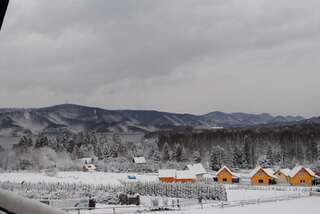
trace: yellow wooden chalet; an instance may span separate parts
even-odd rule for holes
[[[250,174],[251,184],[254,185],[269,185],[276,184],[277,177],[274,175],[274,171],[272,169],[268,168],[263,168],[259,166],[258,165]]]
[[[314,185],[317,179],[319,179],[319,175],[318,177],[311,169],[301,166],[297,166],[291,170],[289,176],[289,183],[294,186],[310,186]]]
[[[239,176],[238,176],[233,172],[226,166],[223,166],[218,172],[217,170],[216,176],[214,178],[215,181],[219,183],[225,183],[230,184],[235,183],[239,183]]]

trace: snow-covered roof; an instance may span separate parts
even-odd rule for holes
[[[298,165],[296,166],[290,171],[289,176],[292,177],[293,177],[299,172],[303,169],[304,169],[313,177],[317,177],[318,179],[318,176],[309,168],[308,168],[301,166]]]
[[[274,172],[273,169],[269,168],[263,168],[260,166],[259,166],[257,167],[250,173],[250,177],[253,177],[259,170],[263,170],[268,176],[274,178],[278,178],[274,176]]]
[[[176,170],[174,169],[159,169],[158,175],[159,173],[159,178],[175,178],[176,176]]]
[[[286,176],[289,176],[291,170],[288,168],[284,168],[286,169],[280,169],[275,172],[275,174],[278,172],[280,172]]]
[[[140,164],[146,163],[146,161],[145,157],[134,157],[134,162]]]
[[[237,175],[230,170],[227,166],[224,166],[216,172],[216,175],[220,174],[223,170],[227,170],[232,176],[233,177],[239,177]]]
[[[179,170],[177,171],[176,172],[176,179],[196,179],[196,176],[193,171],[189,170]]]
[[[187,165],[187,168],[192,171],[194,171],[192,172],[196,175],[206,174],[207,172],[201,163],[197,163],[199,164],[191,164]]]

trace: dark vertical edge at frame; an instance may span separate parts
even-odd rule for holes
[[[3,22],[6,12],[8,6],[9,0],[0,0],[0,30],[1,30]]]
[[[0,207],[0,211],[1,211],[7,214],[16,214],[12,212],[11,212],[4,208]]]

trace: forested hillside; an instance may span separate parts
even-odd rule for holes
[[[202,130],[186,128],[169,131],[154,132],[146,135],[138,134],[121,134],[81,133],[75,134],[65,133],[61,135],[53,135],[22,136],[10,151],[0,147],[0,167],[6,169],[41,169],[55,167],[63,169],[81,169],[76,160],[85,157],[94,157],[101,170],[122,171],[133,170],[133,157],[143,156],[147,159],[148,165],[147,171],[155,171],[160,167],[174,167],[181,168],[191,162],[201,162],[215,170],[225,165],[235,168],[252,168],[259,164],[266,167],[273,166],[291,167],[297,163],[316,165],[320,156],[320,125],[312,124],[292,126],[248,128],[232,128],[209,130]]]
[[[159,145],[160,149],[169,151],[168,154],[173,153],[176,147],[183,147],[185,151],[195,159],[201,159],[209,162],[214,169],[223,164],[238,168],[251,168],[258,164],[269,166],[279,165],[285,167],[298,163],[308,164],[315,163],[319,160],[320,154],[319,150],[320,140],[320,125],[314,124],[278,127],[270,127],[250,128],[224,129],[205,131],[179,130],[181,131],[163,132],[159,132]]]

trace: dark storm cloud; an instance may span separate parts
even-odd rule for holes
[[[306,1],[292,0],[209,0],[177,1],[167,0],[157,1],[141,0],[131,1],[105,0],[60,0],[52,1],[30,0],[12,0],[8,10],[6,22],[0,35],[0,97],[2,106],[43,106],[67,101],[109,108],[153,108],[172,111],[201,113],[212,110],[258,112],[285,113],[310,115],[319,114],[320,102],[314,101],[320,92],[316,79],[320,76],[317,71],[319,64],[320,21],[319,16],[320,2],[313,0]]]

